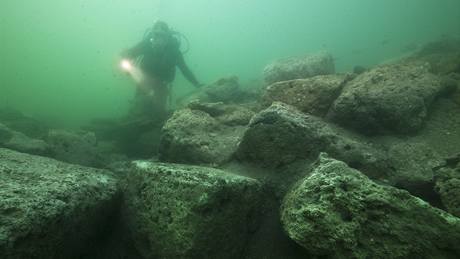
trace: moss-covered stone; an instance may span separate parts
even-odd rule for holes
[[[138,249],[145,258],[240,258],[250,234],[257,229],[261,197],[261,186],[259,182],[253,179],[234,175],[216,169],[173,164],[155,163],[144,161],[136,161],[124,184],[125,194],[125,206],[123,210],[134,240]]]
[[[88,251],[98,240],[97,235],[105,231],[107,218],[117,209],[119,199],[117,193],[116,180],[106,171],[62,163],[55,160],[16,152],[0,148],[0,258],[77,258]]]
[[[282,208],[282,215],[281,219],[285,230],[291,238],[314,255],[335,258],[458,258],[460,254],[460,219],[433,207],[427,203],[411,195],[406,191],[387,186],[378,185],[358,171],[350,168],[344,163],[330,158],[322,154],[311,174],[302,180],[286,195]]]

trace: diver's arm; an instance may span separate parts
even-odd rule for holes
[[[178,61],[177,65],[180,69],[185,78],[196,87],[200,87],[201,85],[198,81],[195,76],[186,64],[182,54],[181,53],[178,57]]]
[[[143,54],[146,46],[146,42],[145,40],[140,42],[133,47],[123,51],[121,54],[123,58],[134,59]]]

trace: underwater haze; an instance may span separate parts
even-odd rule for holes
[[[141,40],[145,31],[157,18],[166,21],[176,30],[184,34],[189,42],[189,51],[185,56],[186,62],[201,82],[210,83],[224,76],[237,75],[244,86],[261,79],[264,66],[274,59],[326,50],[334,55],[337,71],[350,71],[355,65],[370,66],[403,56],[421,44],[443,37],[458,35],[460,28],[460,0],[382,0],[378,1],[360,0],[291,0],[285,1],[247,0],[139,0],[135,1],[117,0],[1,0],[0,5],[0,98],[1,106],[9,106],[53,124],[77,127],[94,118],[117,117],[126,114],[136,86],[130,78],[121,72],[118,65],[120,52]],[[174,81],[174,96],[181,96],[194,90],[192,86],[180,76]],[[183,40],[182,49],[188,45]]]

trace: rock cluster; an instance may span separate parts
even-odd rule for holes
[[[460,149],[460,102],[458,104],[460,72],[456,70],[458,46],[450,43],[438,43],[427,46],[413,56],[396,63],[358,70],[349,74],[335,74],[333,58],[326,53],[281,60],[267,66],[264,73],[267,85],[259,99],[240,87],[237,77],[219,79],[187,100],[168,119],[133,115],[116,122],[103,120],[82,131],[51,130],[16,112],[0,110],[0,258],[316,258],[460,258]],[[128,162],[124,155],[137,159]],[[34,132],[30,125],[41,129]]]

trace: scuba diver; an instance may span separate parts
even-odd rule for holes
[[[186,64],[180,46],[179,36],[183,37],[181,34],[170,29],[166,23],[162,21],[156,21],[151,29],[147,30],[142,41],[133,47],[123,52],[122,57],[131,61],[126,65],[130,67],[133,62],[139,65],[140,70],[143,78],[139,80],[135,99],[136,105],[142,107],[135,107],[135,112],[153,115],[159,119],[165,119],[167,116],[166,106],[168,98],[170,94],[170,86],[175,77],[176,69],[176,65],[180,69],[185,78],[198,89],[201,85]]]

